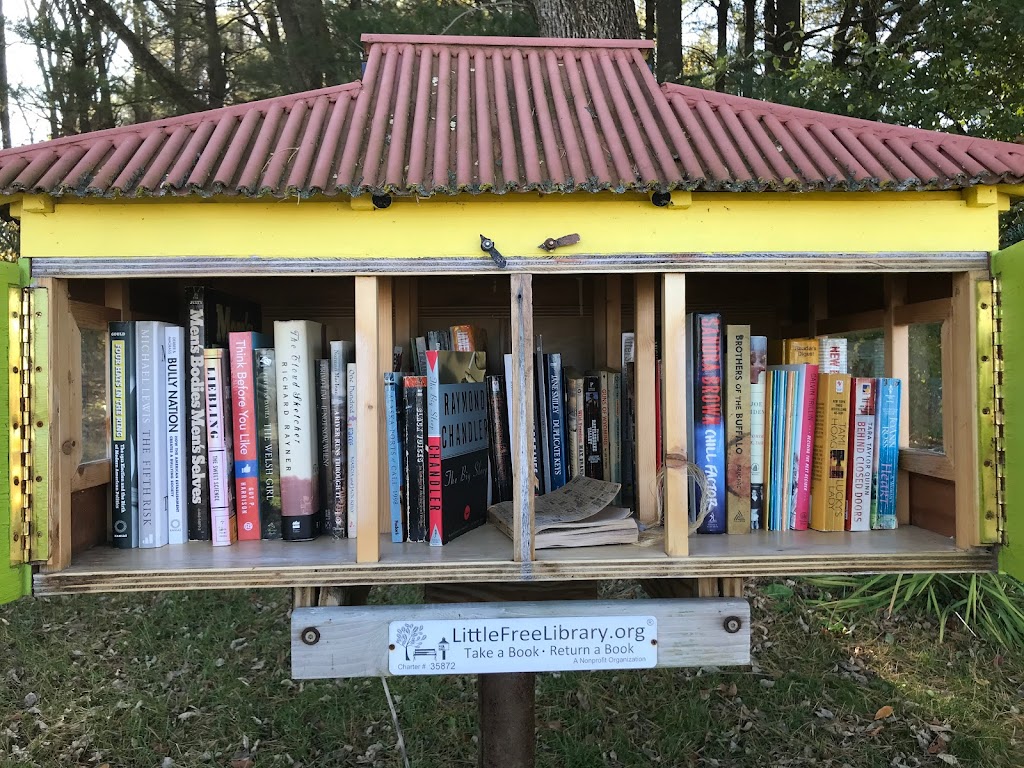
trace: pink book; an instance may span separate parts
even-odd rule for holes
[[[233,452],[238,540],[257,540],[261,538],[261,529],[259,517],[259,488],[255,398],[254,341],[256,347],[270,346],[269,341],[260,335],[249,332],[230,332],[229,344],[233,422]]]
[[[849,434],[849,465],[847,481],[846,531],[870,531],[870,516],[875,434],[875,378],[854,378],[852,382],[853,390],[851,401],[851,418]]]
[[[793,530],[808,530],[809,520],[811,474],[815,425],[818,381],[818,365],[806,365],[804,372],[804,395],[802,405],[803,410],[801,426],[799,460],[797,471],[797,495],[794,516]]]

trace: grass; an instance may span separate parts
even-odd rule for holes
[[[948,623],[940,645],[937,624],[927,613],[842,612],[813,605],[823,594],[805,582],[760,583],[751,594],[753,666],[742,670],[662,670],[538,675],[537,697],[537,765],[542,766],[819,766],[861,768],[937,766],[1021,766],[1024,753],[1024,649],[1003,650],[979,641],[958,624]],[[228,766],[232,768],[259,766],[402,766],[390,713],[379,680],[298,682],[289,678],[288,623],[289,592],[269,590],[245,592],[189,592],[38,599],[0,607],[0,766]],[[389,679],[413,768],[474,766],[476,762],[475,680],[467,677]],[[418,598],[412,589],[372,592],[373,602],[411,602]],[[610,596],[637,596],[637,586],[626,582],[605,585]]]

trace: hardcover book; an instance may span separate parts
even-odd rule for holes
[[[397,543],[402,542],[404,538],[401,492],[402,482],[401,444],[397,404],[399,395],[398,388],[398,374],[387,371],[384,375],[384,407],[385,411],[388,467],[388,480],[391,541]]]
[[[259,307],[253,303],[201,286],[187,286],[185,290],[189,353],[186,384],[188,419],[188,529],[190,540],[210,540],[209,482],[207,461],[206,398],[204,387],[204,349],[209,348],[226,348],[230,331],[259,331],[262,324]]]
[[[853,378],[852,383],[853,391],[849,446],[849,462],[847,500],[846,529],[852,531],[870,530],[871,514],[872,467],[874,458],[876,406],[875,378]]]
[[[819,337],[819,373],[848,373],[848,339],[840,337],[832,338],[828,337]]]
[[[553,353],[544,356],[547,370],[547,393],[549,420],[550,463],[551,489],[555,490],[565,485],[567,480],[565,434],[565,411],[561,353]]]
[[[693,367],[689,369],[693,387],[692,412],[694,440],[692,452],[693,460],[704,472],[707,483],[709,513],[698,529],[699,533],[726,533],[725,474],[725,422],[723,408],[723,384],[722,323],[719,313],[695,313],[689,316],[693,349],[692,354]],[[696,513],[701,508],[702,493],[695,482],[690,483],[691,508]]]
[[[751,352],[750,325],[726,325],[726,364],[728,393],[727,406],[728,426],[726,488],[727,532],[731,534],[749,533],[751,526],[751,394]]]
[[[228,352],[223,349],[208,349],[204,354],[207,409],[207,443],[210,485],[210,498],[212,542],[214,546],[232,545],[237,539],[233,473],[232,420]]]
[[[603,474],[602,479],[609,482],[613,481],[613,467],[611,443],[611,400],[612,396],[611,389],[610,370],[601,370],[596,372],[598,380],[600,403],[600,446]]]
[[[402,391],[404,410],[404,423],[405,437],[403,443],[404,450],[405,488],[405,528],[409,542],[423,542],[427,540],[426,453],[426,376],[404,376]]]
[[[232,406],[233,412],[233,437],[236,519],[239,540],[260,540],[262,533],[259,513],[260,501],[258,432],[256,415],[255,364],[254,349],[270,346],[271,340],[262,334],[235,331],[230,333],[228,347],[230,358]]]
[[[259,517],[261,528],[261,538],[269,540],[281,539],[283,535],[281,508],[280,467],[280,453],[278,431],[276,351],[271,347],[255,349],[256,379],[256,415],[259,464]]]
[[[355,361],[355,350],[354,343],[350,341],[330,341],[331,426],[332,477],[330,503],[326,531],[336,538],[347,537],[348,493],[348,445],[347,430],[348,394],[347,365]]]
[[[610,372],[609,377],[609,449],[612,471],[610,480],[620,486],[620,491],[613,502],[619,506],[622,502],[621,492],[622,474],[622,445],[621,440],[622,418],[622,376],[620,372]]]
[[[845,516],[847,496],[847,480],[851,394],[851,377],[846,374],[819,374],[818,401],[816,413],[814,458],[812,468],[810,527],[820,531],[843,531],[845,527]]]
[[[184,373],[185,337],[183,328],[171,325],[164,325],[166,409],[165,415],[167,446],[168,544],[182,544],[188,541],[187,520],[187,499],[185,475],[186,465],[186,431],[184,415]]]
[[[633,508],[635,504],[635,407],[635,335],[631,332],[622,333],[621,347],[622,367],[621,392],[621,498],[623,506]]]
[[[275,321],[274,333],[278,379],[278,422],[281,463],[280,469],[282,502],[283,536],[287,540],[305,540],[313,538],[319,533],[320,514],[319,487],[319,453],[317,448],[316,399],[314,375],[315,361],[321,357],[322,325],[308,321]]]
[[[429,539],[431,546],[439,546],[485,522],[488,490],[487,463],[488,441],[486,386],[484,382],[486,359],[484,352],[471,353],[427,351],[427,474]]]
[[[334,474],[332,442],[331,385],[330,363],[328,359],[319,359],[315,362],[314,371],[316,441],[318,460],[318,491],[319,509],[318,514],[320,531],[327,530],[332,519],[331,508],[333,493],[333,478]]]
[[[488,399],[488,422],[490,426],[489,440],[492,477],[492,504],[512,500],[513,487],[510,433],[508,419],[507,395],[504,376],[486,376]]]
[[[871,509],[871,529],[895,529],[897,525],[897,492],[901,398],[901,380],[894,378],[879,378],[877,382],[876,391],[875,435]]]
[[[535,437],[539,450],[537,461],[540,469],[540,474],[542,493],[547,493],[551,491],[553,486],[551,454],[551,447],[546,356],[539,350],[535,355],[534,365],[535,389],[535,406],[534,410],[535,424]]]
[[[166,545],[168,538],[167,503],[167,447],[166,424],[163,414],[166,401],[166,382],[164,352],[164,324],[154,321],[138,321],[136,325],[136,370],[139,508],[139,548],[154,548]]]
[[[352,362],[346,365],[347,406],[346,413],[347,471],[347,508],[346,513],[347,534],[348,538],[356,538],[358,534],[358,506],[356,496],[356,488],[358,465],[355,449],[357,413],[357,402],[356,397],[357,375],[356,363]]]
[[[754,531],[764,528],[765,424],[766,402],[767,342],[766,336],[751,336],[750,341],[750,468],[750,526]]]
[[[599,480],[604,480],[604,469],[601,446],[601,406],[600,383],[598,376],[590,375],[584,377],[583,402],[584,430],[584,466],[585,476]]]
[[[783,340],[783,364],[812,364],[817,365],[819,361],[819,341],[815,338],[792,338]]]
[[[137,548],[139,543],[138,470],[136,447],[137,402],[136,397],[136,356],[135,323],[130,321],[113,321],[108,324],[110,371],[112,538],[115,548]]]
[[[567,382],[567,427],[569,458],[569,466],[573,477],[586,475],[585,446],[584,387],[584,376],[574,369],[568,368],[562,372]]]

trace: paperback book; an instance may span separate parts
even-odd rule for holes
[[[207,445],[210,474],[210,498],[212,542],[214,546],[225,546],[233,544],[237,539],[237,530],[234,497],[232,434],[232,417],[228,354],[225,349],[209,349],[204,352],[205,386],[207,405]]]
[[[135,548],[139,544],[137,460],[136,449],[136,357],[135,324],[129,321],[113,321],[108,326],[110,371],[112,535],[113,543],[116,548]]]
[[[727,489],[726,505],[727,511],[727,532],[731,534],[749,533],[751,529],[751,422],[750,325],[727,325],[726,330],[726,365],[728,389],[727,409],[728,421],[728,431],[726,471]]]
[[[256,379],[256,415],[259,464],[259,515],[261,530],[261,538],[271,540],[283,538],[281,507],[280,452],[278,437],[277,384],[276,350],[270,347],[255,349]]]
[[[257,434],[257,419],[255,349],[270,347],[271,340],[262,334],[244,331],[230,333],[228,347],[230,357],[231,385],[233,413],[233,441],[236,512],[238,535],[240,541],[260,539],[262,534],[260,520],[259,452]]]

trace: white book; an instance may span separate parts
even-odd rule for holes
[[[164,372],[164,324],[154,321],[139,321],[136,326],[137,427],[139,479],[139,548],[154,548],[166,545],[168,541],[167,463],[166,424],[163,416],[166,400],[166,382]]]
[[[319,447],[317,439],[317,419],[314,374],[315,361],[322,358],[322,324],[309,321],[275,321],[274,334],[278,392],[278,408],[283,539],[288,540],[307,540],[317,536],[321,514],[319,494]]]
[[[848,374],[848,339],[842,338],[818,337],[819,345],[819,373],[837,373]]]
[[[213,546],[229,546],[237,540],[237,524],[234,497],[232,406],[228,354],[225,349],[204,349],[204,374],[206,386],[206,423],[210,494],[211,533]]]
[[[846,529],[850,531],[870,531],[870,521],[875,434],[875,417],[876,401],[875,394],[876,380],[871,378],[854,378],[852,383],[853,389],[849,438],[849,457]]]
[[[357,460],[355,447],[356,433],[356,363],[348,363],[346,371],[347,379],[347,466],[348,470],[347,521],[347,533],[349,538],[356,538],[358,531],[358,508],[356,494],[357,470]]]
[[[187,518],[187,491],[185,458],[187,421],[185,417],[184,356],[188,353],[184,343],[184,328],[167,324],[164,329],[166,405],[167,491],[168,544],[183,544],[188,541]]]

